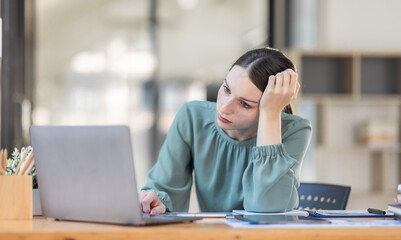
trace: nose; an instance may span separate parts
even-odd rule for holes
[[[222,103],[220,107],[220,111],[221,113],[226,115],[227,114],[231,114],[233,111],[233,104],[234,100],[232,98],[228,98],[226,99],[222,102]]]

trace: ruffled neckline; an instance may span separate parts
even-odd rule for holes
[[[233,139],[227,135],[224,131],[218,124],[217,119],[217,115],[215,111],[214,116],[214,122],[213,127],[214,127],[218,135],[227,142],[238,146],[255,146],[257,138],[255,137],[252,138],[244,141],[240,141]]]

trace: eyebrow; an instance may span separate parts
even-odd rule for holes
[[[255,101],[251,100],[241,97],[239,97],[240,99],[247,102],[251,102],[257,104],[258,104],[258,101]],[[224,79],[224,81],[228,88],[230,89],[229,85],[228,84],[226,79]]]

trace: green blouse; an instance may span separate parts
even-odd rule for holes
[[[146,184],[141,190],[154,190],[167,208],[167,211],[188,211],[189,205],[190,192],[194,175],[199,208],[203,212],[230,211],[237,209],[244,209],[248,211],[265,212],[276,212],[290,210],[298,206],[298,195],[299,179],[302,161],[310,141],[311,133],[311,126],[309,121],[298,116],[284,113],[281,114],[282,124],[282,144],[262,146],[256,146],[256,137],[245,141],[238,141],[231,138],[217,125],[216,103],[195,101],[184,104],[178,112],[162,146],[156,163],[147,175]]]

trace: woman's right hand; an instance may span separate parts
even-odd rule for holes
[[[297,73],[291,69],[287,69],[281,72],[280,72],[275,75],[269,76],[268,80],[268,84],[261,98],[260,103],[260,113],[266,114],[270,114],[272,113],[279,116],[284,107],[288,105],[290,102],[296,98],[300,87],[300,85],[297,79]]]
[[[165,212],[166,211],[166,207],[165,206],[154,191],[148,191],[142,190],[140,194],[140,204],[143,212],[146,213],[157,214],[161,214]]]
[[[281,122],[281,112],[285,106],[287,106],[290,102],[296,98],[300,86],[297,80],[297,73],[291,69],[286,69],[286,70],[278,73],[274,76],[269,76],[268,80],[268,84],[261,97],[259,108],[259,120],[257,136],[257,146],[274,145],[282,143]]]

